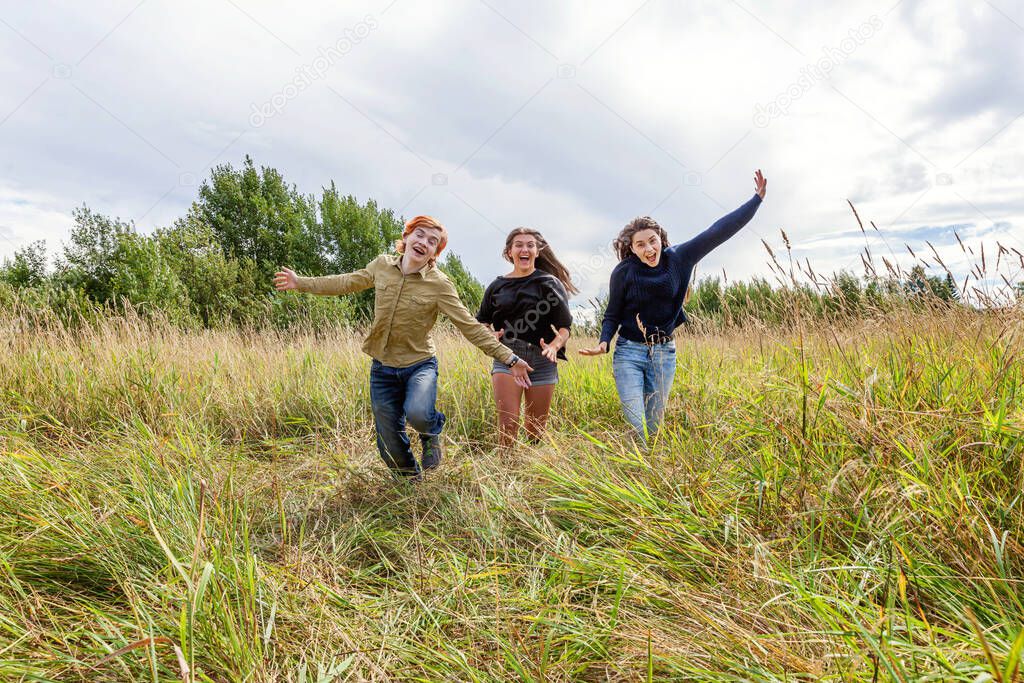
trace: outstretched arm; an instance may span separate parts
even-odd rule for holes
[[[284,268],[275,274],[273,282],[275,287],[278,291],[293,290],[323,295],[341,295],[361,291],[374,286],[374,278],[371,268],[367,267],[350,273],[317,277],[301,277],[289,268]]]
[[[733,236],[751,220],[759,207],[766,193],[767,182],[760,170],[755,173],[755,195],[742,206],[718,220],[707,229],[690,240],[670,249],[685,253],[691,263],[695,263]]]
[[[608,299],[604,314],[599,342],[595,347],[580,349],[579,353],[586,356],[599,355],[607,352],[612,339],[619,329],[623,315],[624,301],[624,282],[621,270],[615,269],[612,273],[610,280]]]
[[[515,355],[509,348],[500,343],[487,326],[476,320],[469,312],[460,299],[454,286],[449,283],[438,299],[438,306],[441,312],[449,318],[465,338],[486,354],[505,364],[510,364]],[[530,384],[527,373],[533,370],[524,360],[520,360],[509,369],[519,385],[528,388]]]

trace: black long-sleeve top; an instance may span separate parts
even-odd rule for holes
[[[665,248],[657,266],[652,267],[644,263],[632,253],[614,268],[610,279],[608,304],[603,320],[600,342],[610,343],[616,332],[625,339],[642,343],[661,340],[670,336],[677,327],[687,321],[682,306],[694,266],[705,256],[734,235],[751,220],[761,203],[761,198],[756,194],[742,206],[718,220],[708,228],[687,242]],[[637,323],[638,316],[647,333],[642,332]]]
[[[552,329],[570,328],[572,319],[564,286],[555,276],[537,269],[529,275],[521,277],[498,277],[486,288],[476,320],[504,331],[501,341],[505,343],[518,339],[539,346],[541,338],[547,343],[553,341],[556,333]],[[566,359],[563,347],[558,353],[559,358]]]

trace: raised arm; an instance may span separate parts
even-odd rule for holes
[[[765,195],[767,182],[759,169],[755,175],[755,195],[744,204],[737,209],[719,219],[704,231],[685,243],[669,248],[675,251],[686,254],[688,262],[695,263],[733,236],[751,220],[758,209]]]

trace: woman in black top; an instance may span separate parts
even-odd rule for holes
[[[564,347],[569,337],[572,318],[568,306],[568,295],[577,293],[566,268],[561,264],[539,231],[518,227],[507,236],[503,257],[514,265],[512,272],[494,279],[485,292],[477,319],[495,330],[496,336],[534,369],[529,375],[530,386],[524,389],[516,383],[507,365],[496,361],[492,368],[492,383],[499,421],[499,444],[507,451],[515,441],[519,428],[520,405],[525,395],[526,430],[531,440],[538,440],[545,427],[555,386],[558,380],[557,359],[565,359]]]

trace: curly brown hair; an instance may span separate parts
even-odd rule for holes
[[[620,232],[613,244],[620,261],[625,259],[632,253],[631,246],[633,236],[638,232],[645,230],[653,230],[657,232],[660,238],[663,249],[670,245],[667,233],[654,219],[648,216],[639,216],[630,221]]]

